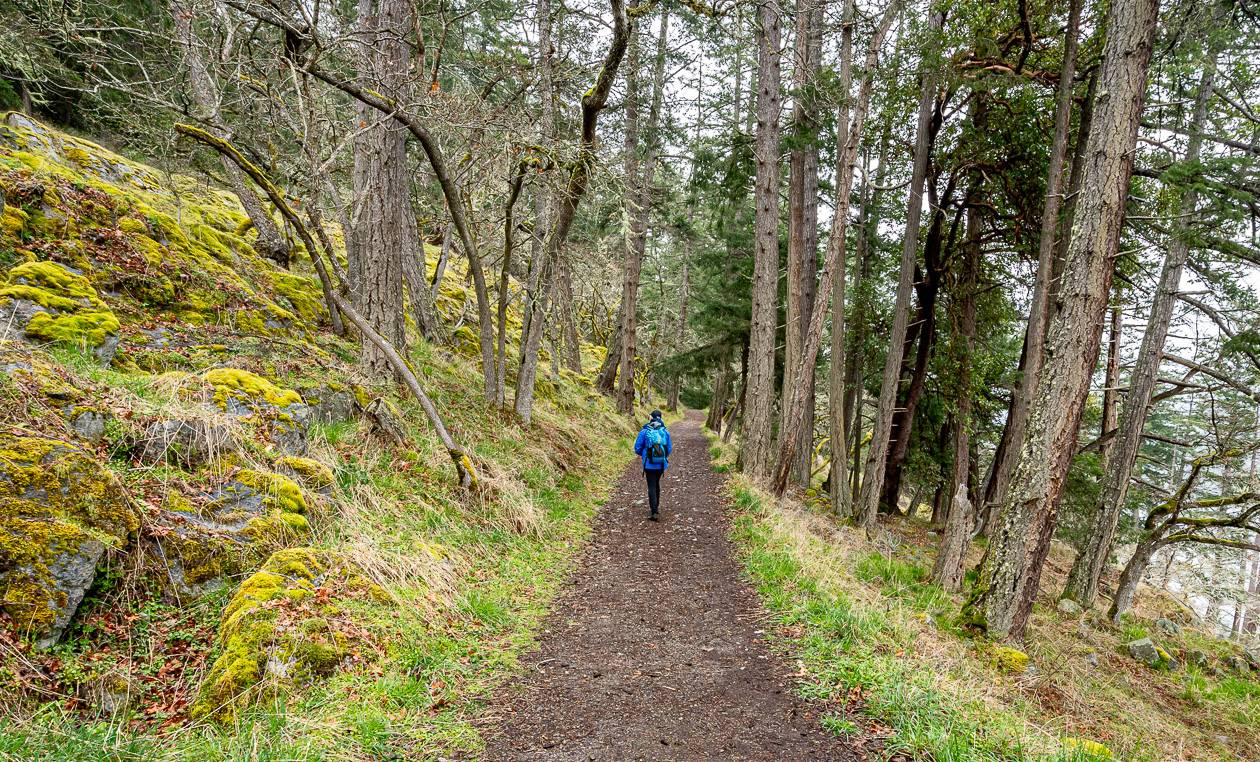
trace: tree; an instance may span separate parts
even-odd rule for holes
[[[1049,335],[1047,357],[1012,481],[1012,489],[998,512],[978,581],[963,611],[969,621],[995,638],[1022,637],[1040,580],[1041,571],[1054,528],[1057,504],[1072,455],[1090,378],[1098,356],[1102,323],[1121,227],[1158,14],[1157,0],[1116,0],[1108,11],[1104,57],[1099,77],[1100,99],[1088,143],[1077,211]]]
[[[757,33],[758,56],[756,114],[757,122],[756,140],[755,231],[755,248],[747,387],[745,391],[744,432],[741,454],[742,467],[756,478],[765,479],[770,476],[773,414],[775,398],[775,372],[779,254],[779,189],[780,33],[781,8],[777,0],[761,0],[758,6]]]
[[[910,296],[913,284],[922,209],[923,186],[927,172],[933,130],[932,117],[937,94],[935,65],[925,58],[920,73],[920,91],[912,176],[910,182],[903,247],[893,316],[871,443],[863,475],[861,491],[855,511],[858,522],[869,531],[873,529],[879,506],[879,498],[883,483],[902,360],[901,354],[907,331]],[[944,25],[944,10],[938,9],[932,12],[931,29],[938,32]]]
[[[1174,235],[1163,264],[1158,287],[1136,363],[1130,375],[1129,390],[1116,434],[1108,450],[1103,480],[1095,510],[1095,520],[1085,546],[1079,552],[1062,595],[1086,607],[1092,606],[1096,597],[1099,579],[1110,555],[1117,523],[1124,504],[1149,407],[1158,379],[1158,374],[1178,292],[1181,287],[1182,271],[1189,256],[1192,219],[1197,210],[1198,194],[1193,186],[1183,191],[1174,223]],[[1210,53],[1205,63],[1196,98],[1185,161],[1192,166],[1199,161],[1208,103],[1212,96],[1216,64],[1214,53]]]
[[[638,289],[647,237],[652,198],[652,189],[660,140],[659,127],[665,81],[665,62],[668,39],[669,13],[662,13],[652,72],[650,107],[645,128],[646,147],[640,159],[638,102],[640,97],[639,76],[639,35],[632,30],[629,46],[627,69],[625,164],[629,229],[624,263],[621,319],[620,362],[616,399],[619,412],[627,414],[633,411],[636,346]]]

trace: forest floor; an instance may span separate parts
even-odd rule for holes
[[[765,639],[766,617],[755,593],[743,579],[731,542],[722,494],[724,477],[713,471],[698,417],[693,414],[673,428],[675,452],[662,485],[662,520],[650,523],[641,470],[637,462],[626,469],[601,514],[588,553],[544,625],[538,648],[523,659],[523,673],[497,691],[487,715],[485,760],[694,760],[865,759],[859,735],[841,740],[820,724],[820,710],[795,694],[793,673]]]

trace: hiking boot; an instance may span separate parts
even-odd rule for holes
[[[659,513],[656,511],[651,511],[649,518],[652,521],[659,521]]]

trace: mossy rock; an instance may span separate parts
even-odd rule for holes
[[[11,618],[20,633],[30,635],[41,648],[56,642],[72,617],[95,576],[96,567],[107,548],[123,548],[139,526],[139,517],[117,478],[91,456],[73,444],[58,440],[0,434],[0,606]]]
[[[1114,753],[1106,745],[1090,739],[1067,737],[1062,740],[1062,745],[1065,750],[1076,752],[1078,756],[1082,756],[1090,760],[1109,760],[1114,759]]]
[[[57,263],[45,261],[31,261],[10,268],[0,294],[0,339],[22,338],[31,341],[89,348],[101,361],[111,360],[118,344],[119,322],[113,312],[98,296],[95,289],[85,276]]]
[[[235,368],[216,368],[205,372],[202,377],[214,388],[214,402],[223,410],[231,412],[235,409],[240,411],[242,405],[246,407],[246,412],[251,412],[265,405],[277,408],[283,408],[303,402],[301,395],[295,390],[280,387],[267,379],[249,371]]]
[[[351,656],[349,638],[338,628],[338,598],[359,595],[384,596],[338,555],[316,548],[291,548],[275,552],[256,573],[244,580],[224,610],[219,630],[221,652],[204,679],[192,708],[194,718],[230,723],[236,712],[260,696],[286,686],[297,687],[333,673]]]
[[[295,456],[284,456],[276,460],[276,466],[278,470],[299,480],[310,489],[324,491],[330,488],[335,482],[335,475],[331,468],[323,463],[314,459]]]
[[[1027,671],[1031,663],[1030,657],[1024,652],[1009,646],[994,646],[990,651],[989,657],[997,668],[1001,671],[1008,674],[1022,674]]]

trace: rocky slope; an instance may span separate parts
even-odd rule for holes
[[[529,496],[564,473],[594,467],[624,429],[582,379],[571,374],[543,380],[540,424],[526,436],[473,399],[476,339],[456,332],[449,350],[423,346],[415,360],[434,386],[433,395],[480,459],[490,488],[477,499],[453,491],[441,449],[392,386],[355,375],[355,346],[326,332],[326,313],[299,244],[295,269],[284,270],[254,251],[248,220],[234,196],[187,176],[166,174],[11,112],[0,127],[0,509],[0,633],[6,644],[0,690],[13,691],[32,712],[51,697],[82,713],[141,712],[143,723],[179,724],[191,717],[225,721],[259,698],[369,664],[389,650],[383,639],[365,649],[363,623],[416,591],[414,579],[397,571],[417,565],[407,552],[381,547],[403,539],[426,552],[449,580],[475,566],[477,553],[438,555],[417,525],[382,536],[371,527],[346,528],[345,516],[370,504],[415,500],[467,522],[470,498],[478,521],[546,536]],[[452,326],[471,308],[454,261],[441,285],[438,307]],[[133,650],[138,637],[147,643],[148,657],[116,656],[120,643]],[[404,436],[381,436],[382,425]]]

